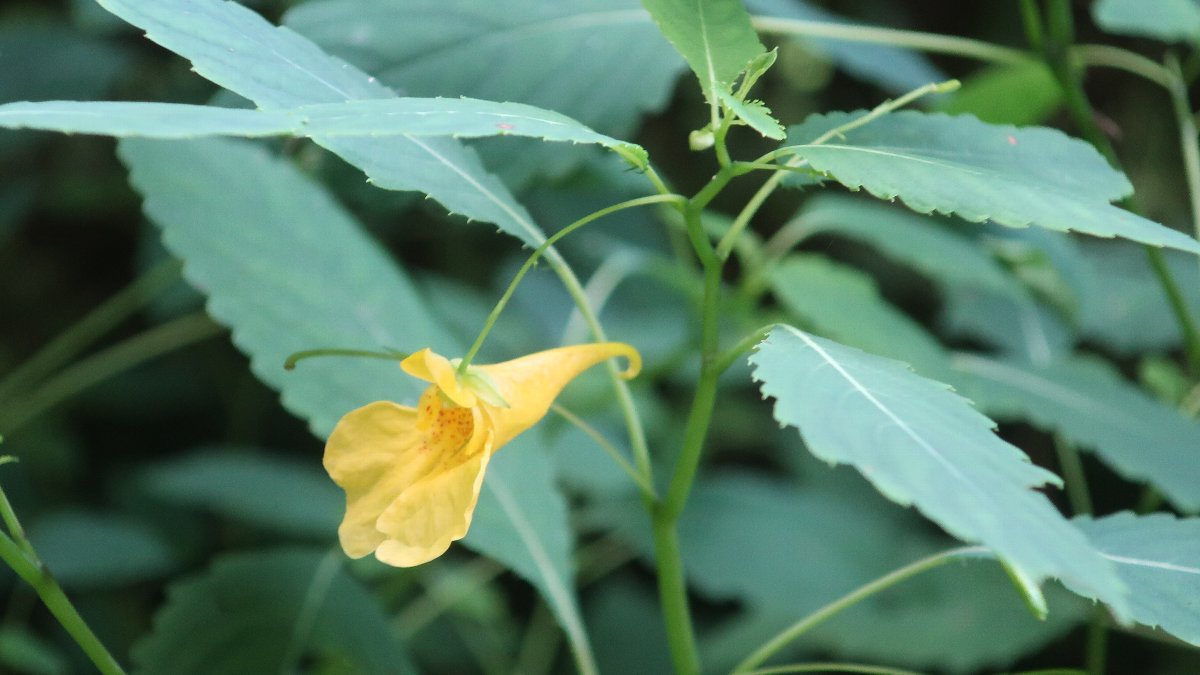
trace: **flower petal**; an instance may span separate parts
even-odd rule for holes
[[[375,527],[387,537],[376,549],[376,557],[383,562],[397,567],[410,567],[422,564],[439,556],[447,550],[452,542],[463,538],[469,529],[486,469],[492,454],[490,432],[484,443],[465,461],[445,471],[435,473],[414,484],[398,496],[379,517]]]
[[[346,512],[339,530],[339,539],[348,556],[359,558],[373,551],[387,538],[375,526],[381,514],[402,494],[428,477],[462,463],[480,448],[488,434],[478,433],[483,428],[481,415],[469,408],[447,408],[436,410],[421,428],[417,410],[381,400],[348,413],[338,423],[326,443],[324,465],[331,478],[346,491]],[[438,390],[435,386],[428,389],[421,401],[436,400]]]
[[[508,408],[487,408],[488,419],[496,432],[494,444],[497,449],[544,417],[553,401],[567,384],[585,370],[610,358],[622,356],[630,362],[621,375],[627,379],[634,377],[640,371],[641,358],[636,349],[627,344],[614,342],[576,345],[539,352],[506,362],[477,367],[490,377],[503,397],[509,404]]]
[[[430,348],[424,348],[400,362],[401,368],[410,375],[435,384],[452,401],[459,406],[472,407],[476,405],[477,401],[475,394],[459,382],[456,367],[445,357],[435,353]]]

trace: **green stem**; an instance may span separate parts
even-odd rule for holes
[[[751,671],[804,633],[851,606],[900,582],[956,559],[977,555],[988,552],[985,547],[972,546],[953,549],[935,554],[893,571],[860,587],[848,594],[828,604],[790,626],[757,649],[747,657],[732,671],[736,674],[744,674]]]
[[[124,675],[124,670],[103,645],[83,619],[45,566],[32,550],[23,550],[28,545],[19,545],[6,535],[0,533],[0,558],[16,573],[33,588],[49,610],[102,674],[107,675]]]
[[[921,32],[857,25],[841,24],[760,16],[753,16],[751,25],[761,33],[811,37],[896,46],[922,51],[970,58],[997,63],[1019,63],[1028,59],[1028,54],[1024,51],[972,39]]]
[[[716,248],[716,256],[723,261],[727,259],[739,236],[769,196],[777,189],[783,178],[788,172],[784,170],[777,170],[754,194],[738,214],[730,227],[719,242]]]
[[[1086,642],[1086,654],[1085,667],[1088,675],[1104,675],[1106,668],[1108,641],[1107,613],[1103,606],[1092,607],[1092,615],[1088,626]]]
[[[179,349],[216,335],[224,330],[202,313],[195,313],[153,328],[106,349],[64,370],[37,389],[33,394],[2,411],[0,426],[6,433],[13,433],[33,418],[84,390],[112,376],[130,369],[163,354]]]
[[[687,592],[676,526],[694,482],[716,399],[717,383],[720,373],[715,367],[718,344],[718,316],[722,263],[712,246],[700,220],[699,208],[694,199],[684,212],[688,232],[704,270],[704,291],[701,310],[701,358],[699,379],[686,425],[683,444],[665,499],[653,505],[652,516],[660,596],[672,659],[678,674],[691,675],[699,672],[699,658],[688,603]]]
[[[181,266],[176,260],[169,260],[154,267],[68,328],[0,381],[0,401],[32,385],[68,362],[110,330],[133,315],[161,292],[178,280]]]
[[[396,351],[381,351],[335,348],[319,348],[296,352],[288,356],[283,365],[285,370],[294,370],[298,362],[312,358],[332,356],[342,357],[371,358],[392,361],[401,361],[409,357],[407,353]]]
[[[551,409],[570,423],[579,429],[595,442],[612,458],[619,468],[629,476],[641,490],[643,498],[655,502],[658,498],[653,485],[648,482],[647,477],[639,473],[617,448],[597,430],[577,415],[558,403],[552,403]]]
[[[1178,60],[1172,55],[1167,55],[1166,68],[1173,77],[1169,89],[1180,134],[1180,144],[1183,156],[1193,223],[1193,230],[1196,237],[1200,239],[1200,139],[1189,101],[1188,92]]]
[[[656,509],[652,522],[659,594],[666,628],[669,649],[676,675],[697,675],[700,671],[700,662],[692,625],[678,537],[674,522],[661,518]]]
[[[1070,115],[1084,138],[1100,151],[1115,168],[1120,168],[1119,158],[1110,140],[1101,130],[1096,122],[1094,112],[1083,88],[1081,71],[1072,62],[1074,30],[1072,10],[1070,0],[1049,0],[1043,49],[1043,56],[1062,89]],[[1195,374],[1200,373],[1200,329],[1166,263],[1162,251],[1147,245],[1145,249],[1155,275],[1171,308],[1185,343],[1191,372]],[[1189,188],[1193,200],[1194,216],[1200,219],[1200,206],[1197,201],[1200,184],[1194,183],[1189,175]],[[1194,145],[1196,139],[1184,139],[1185,164],[1189,151],[1187,145]],[[1178,87],[1167,86],[1173,100],[1179,101]],[[1123,205],[1136,213],[1139,209],[1127,199]],[[1181,130],[1186,125],[1195,129],[1190,119],[1186,122],[1180,120]],[[1178,77],[1168,69],[1162,69],[1176,82]],[[1186,90],[1183,90],[1183,105],[1186,110]],[[1196,166],[1197,180],[1200,181],[1200,166]],[[1200,234],[1200,221],[1197,220],[1198,234]]]
[[[1075,515],[1093,514],[1093,508],[1085,472],[1077,448],[1060,434],[1056,433],[1053,439],[1064,481],[1069,502]]]
[[[36,553],[28,539],[22,526],[4,491],[0,488],[0,514],[11,537],[24,553],[32,559],[36,559]]]
[[[819,663],[807,663],[791,664],[749,671],[746,675],[784,675],[792,673],[854,673],[868,675],[924,675],[920,672],[864,664],[842,663],[831,662]]]
[[[465,373],[478,352],[523,278],[542,256],[558,241],[582,227],[598,219],[610,214],[631,208],[669,202],[681,203],[687,199],[678,195],[669,194],[643,197],[629,200],[603,208],[573,222],[546,239],[526,260],[516,274],[486,319],[483,327],[458,367],[459,373]],[[586,293],[576,278],[575,284],[586,299]],[[590,302],[583,302],[583,306],[590,308]],[[580,311],[584,313],[581,306]]]
[[[764,340],[773,328],[780,324],[769,324],[747,335],[732,347],[718,355],[714,363],[714,368],[719,374],[725,372],[739,358]]]

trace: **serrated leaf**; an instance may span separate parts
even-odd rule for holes
[[[321,538],[332,541],[344,507],[343,496],[314,463],[307,464],[247,448],[217,447],[198,450],[191,454],[155,463],[139,474],[138,481],[146,493],[161,502],[209,511],[221,516],[263,527],[286,534]]]
[[[737,117],[766,138],[782,140],[786,137],[786,132],[782,125],[773,117],[770,109],[762,101],[748,100],[740,100],[723,89],[717,92],[721,101],[732,110]]]
[[[1025,419],[1058,432],[1084,449],[1093,450],[1099,458],[1129,480],[1150,482],[1179,508],[1193,513],[1200,509],[1200,423],[1193,422],[1122,379],[1113,368],[1101,360],[1082,356],[1063,358],[1041,367],[959,353],[951,359],[956,369],[968,376],[960,384],[967,394],[993,417]]]
[[[1200,41],[1200,4],[1194,0],[1156,0],[1149,2],[1142,0],[1098,0],[1092,4],[1092,16],[1100,27],[1110,33],[1155,38],[1169,42]]]
[[[670,97],[672,85],[684,64],[660,35],[638,0],[514,0],[498,4],[465,0],[313,0],[288,10],[283,22],[331,52],[378,76],[381,82],[415,96],[467,96],[492,100],[511,99],[563,113],[603,133],[624,136],[634,132],[640,113],[662,109]]]
[[[1106,558],[1113,561],[1122,580],[1131,590],[1131,617],[1139,623],[1157,627],[1193,645],[1200,646],[1200,518],[1181,519],[1163,512],[1140,517],[1126,511],[1099,519],[1079,518],[1074,521]]]
[[[806,237],[818,234],[832,234],[868,244],[892,260],[922,273],[945,290],[967,286],[985,288],[1008,295],[1021,295],[1025,290],[992,256],[971,240],[951,230],[958,222],[915,214],[905,209],[871,200],[833,193],[823,192],[810,197],[785,227],[796,229],[796,235]]]
[[[766,51],[751,26],[749,14],[740,0],[643,0],[643,4],[650,13],[662,33],[684,58],[699,79],[701,88],[707,99],[715,104],[717,92],[729,87],[750,61]]]
[[[282,402],[323,438],[344,413],[377,399],[413,404],[424,385],[402,373],[394,364],[362,359],[320,359],[303,362],[291,373],[282,369],[285,358],[293,352],[325,345],[416,350],[427,344],[442,354],[460,353],[462,347],[445,330],[406,276],[330,196],[291,165],[246,142],[211,139],[195,141],[122,140],[118,154],[131,170],[131,183],[145,196],[145,213],[163,229],[165,246],[185,261],[184,277],[208,295],[208,309],[215,319],[230,327],[235,345],[250,357],[250,367],[261,380],[281,391]],[[542,576],[548,568],[528,566],[528,555],[509,542],[478,534],[465,543],[520,572],[546,596],[564,626],[579,623],[573,595],[559,587],[572,573],[554,556],[554,578]],[[532,471],[505,479],[503,469],[496,473],[520,500],[530,499],[549,514],[563,498]],[[570,541],[565,518],[531,519],[534,532],[549,542]],[[485,522],[504,521],[510,515],[488,512],[499,505],[481,497],[473,533]]]
[[[29,537],[46,566],[62,585],[71,589],[112,588],[162,577],[174,569],[179,562],[162,535],[147,524],[130,516],[73,510],[55,513],[35,520],[29,528]]]
[[[274,26],[246,7],[224,0],[98,0],[103,7],[143,30],[150,39],[190,60],[195,71],[213,82],[255,102],[263,110],[277,110],[312,104],[395,97],[391,90],[350,65],[322,52],[317,46],[287,28]],[[544,239],[543,233],[497,178],[486,171],[474,152],[452,139],[399,136],[387,139],[314,137],[314,141],[364,171],[373,183],[386,189],[424,192],[451,211],[473,220],[493,223],[528,244],[539,245]]]
[[[901,94],[933,82],[945,81],[947,76],[916,51],[884,45],[809,37],[792,38],[825,54],[850,75],[875,84],[892,94]],[[786,19],[842,25],[864,25],[807,2],[799,0],[746,0],[747,7],[753,14]]]
[[[778,421],[798,428],[812,454],[828,462],[854,465],[883,495],[900,504],[912,505],[955,537],[988,546],[1004,561],[1036,582],[1052,577],[1069,579],[1075,591],[1105,601],[1118,617],[1128,617],[1128,599],[1111,563],[1103,559],[1035,487],[1048,483],[1059,484],[1057,476],[1030,463],[1023,452],[1001,440],[993,431],[994,424],[942,384],[914,375],[900,363],[864,353],[783,325],[774,329],[751,358],[764,395],[776,398],[774,413]]]
[[[867,274],[817,255],[804,254],[790,256],[770,273],[771,287],[789,314],[814,327],[816,332],[838,341],[878,355],[905,361],[929,376],[937,376],[947,368],[946,353],[939,343],[917,323],[882,298],[873,279]]]
[[[1073,231],[1103,237],[1119,237],[1200,254],[1200,241],[1106,203],[1130,194],[1131,187],[1124,175],[1112,169],[1090,145],[1051,129],[987,125],[970,116],[954,117],[908,111],[893,113],[820,144],[812,144],[823,134],[867,113],[861,112],[812,116],[802,124],[789,128],[788,148],[815,168],[853,190],[864,189],[880,199],[899,199],[915,212],[954,214],[973,222],[988,220],[1011,227],[1037,226],[1060,231]]]
[[[341,553],[300,549],[226,555],[202,574],[171,585],[165,605],[156,613],[153,631],[136,644],[132,653],[141,673],[148,675],[239,675],[245,673],[273,673],[315,657],[351,672],[387,674],[416,672],[389,623],[389,617],[370,592],[341,569]]]
[[[617,150],[638,167],[645,167],[647,153],[641,147],[604,136],[559,113],[516,103],[502,103],[463,98],[449,99],[393,98],[314,105],[282,110],[246,110],[182,104],[148,103],[52,101],[0,105],[0,128],[22,128],[128,137],[187,138],[217,135],[250,137],[280,135],[319,137],[361,137],[428,136],[471,137],[514,135],[577,143],[597,143]]]

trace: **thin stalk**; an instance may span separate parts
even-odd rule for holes
[[[1053,439],[1064,481],[1069,502],[1075,515],[1093,514],[1093,508],[1086,476],[1077,448],[1060,434],[1056,433]]]
[[[1183,157],[1195,236],[1200,239],[1200,135],[1197,130],[1194,116],[1190,106],[1187,89],[1178,60],[1172,55],[1168,55],[1165,66],[1172,76],[1171,85],[1168,89],[1179,128],[1180,142]]]
[[[1160,64],[1135,52],[1109,45],[1074,45],[1069,50],[1071,59],[1081,65],[1089,67],[1105,67],[1124,71],[1138,76],[1169,90],[1172,85],[1172,74]]]
[[[34,589],[47,608],[103,675],[124,675],[124,670],[108,651],[83,619],[24,537],[16,533],[22,532],[19,525],[11,531],[16,540],[0,532],[0,558],[19,576]]]
[[[779,324],[771,324],[758,329],[744,337],[732,347],[718,355],[714,362],[714,369],[720,374],[725,372],[738,359],[764,340],[772,329]]]
[[[0,381],[0,400],[29,387],[70,361],[110,330],[142,309],[146,304],[178,279],[181,266],[176,260],[169,260],[155,266],[69,327]]]
[[[552,403],[551,409],[570,423],[578,428],[602,448],[618,466],[623,471],[631,478],[641,491],[644,498],[655,502],[658,497],[652,484],[648,482],[647,477],[639,473],[615,446],[597,430],[577,415],[558,403]]]
[[[459,373],[465,373],[478,352],[523,278],[546,252],[558,241],[584,226],[607,215],[631,208],[660,203],[673,202],[679,203],[685,200],[682,196],[669,194],[643,197],[625,201],[596,211],[573,222],[546,239],[526,260],[516,274],[486,319],[483,327],[458,367]],[[588,314],[593,314],[590,302],[583,302],[583,306],[590,308]],[[579,285],[579,290],[586,299],[586,291]],[[578,285],[577,278],[574,283]]]
[[[761,33],[823,38],[903,47],[921,51],[969,58],[996,63],[1019,63],[1028,59],[1028,54],[1022,50],[1001,46],[978,40],[923,32],[864,26],[759,16],[755,16],[751,18],[753,28]]]
[[[716,248],[716,256],[723,261],[727,259],[739,236],[748,225],[750,221],[770,195],[777,189],[783,178],[788,172],[784,170],[777,170],[754,194],[738,214],[730,227],[719,242]]]
[[[736,666],[732,673],[745,675],[751,671],[804,633],[851,606],[900,582],[953,560],[988,552],[985,547],[971,546],[953,549],[932,555],[891,572],[862,586],[848,594],[828,604],[790,626],[757,649]]]
[[[0,514],[9,534],[14,541],[30,559],[36,559],[37,555],[28,539],[22,526],[4,491],[0,488]]]
[[[925,675],[914,671],[864,664],[842,663],[831,662],[819,663],[798,663],[766,668],[751,671],[745,675],[784,675],[792,673],[854,673],[868,675]]]
[[[1074,29],[1071,3],[1067,0],[1049,0],[1045,26],[1046,30],[1043,42],[1043,56],[1062,89],[1069,113],[1083,137],[1105,156],[1112,166],[1120,169],[1120,162],[1113,145],[1097,124],[1092,106],[1083,88],[1082,72],[1072,61]],[[1200,328],[1185,301],[1161,251],[1153,246],[1144,246],[1149,262],[1175,317],[1186,346],[1190,370],[1193,374],[1200,373]],[[1138,209],[1129,199],[1122,204],[1136,213]],[[1194,185],[1189,178],[1189,191]],[[1133,62],[1126,56],[1126,62]]]
[[[1108,649],[1108,624],[1107,613],[1103,606],[1092,607],[1091,612],[1092,616],[1088,626],[1086,644],[1085,668],[1088,675],[1103,675],[1106,671],[1106,665]]]
[[[159,356],[183,348],[216,335],[225,330],[211,321],[203,312],[182,317],[153,328],[117,344],[73,365],[46,382],[28,397],[12,405],[0,413],[0,428],[7,433],[13,433],[32,419],[93,385]]]
[[[312,358],[333,356],[340,357],[370,358],[393,361],[401,361],[409,357],[407,353],[396,351],[380,351],[353,349],[331,348],[319,348],[295,352],[287,357],[283,365],[285,370],[294,370],[299,361],[306,360]]]

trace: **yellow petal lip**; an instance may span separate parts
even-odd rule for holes
[[[324,465],[330,476],[346,493],[346,511],[338,537],[346,554],[357,559],[373,552],[380,561],[397,567],[411,567],[435,559],[468,533],[486,470],[494,452],[542,419],[565,386],[587,369],[616,356],[628,360],[620,376],[632,379],[641,369],[639,352],[628,344],[613,342],[567,346],[535,353],[501,363],[469,367],[464,375],[458,372],[457,363],[425,348],[400,362],[404,372],[431,383],[414,408],[380,400],[347,413],[335,427],[325,446]]]
[[[435,353],[430,348],[425,348],[402,360],[399,366],[408,374],[436,385],[444,395],[457,405],[464,407],[474,407],[477,402],[476,395],[459,381],[456,367],[445,357]]]

